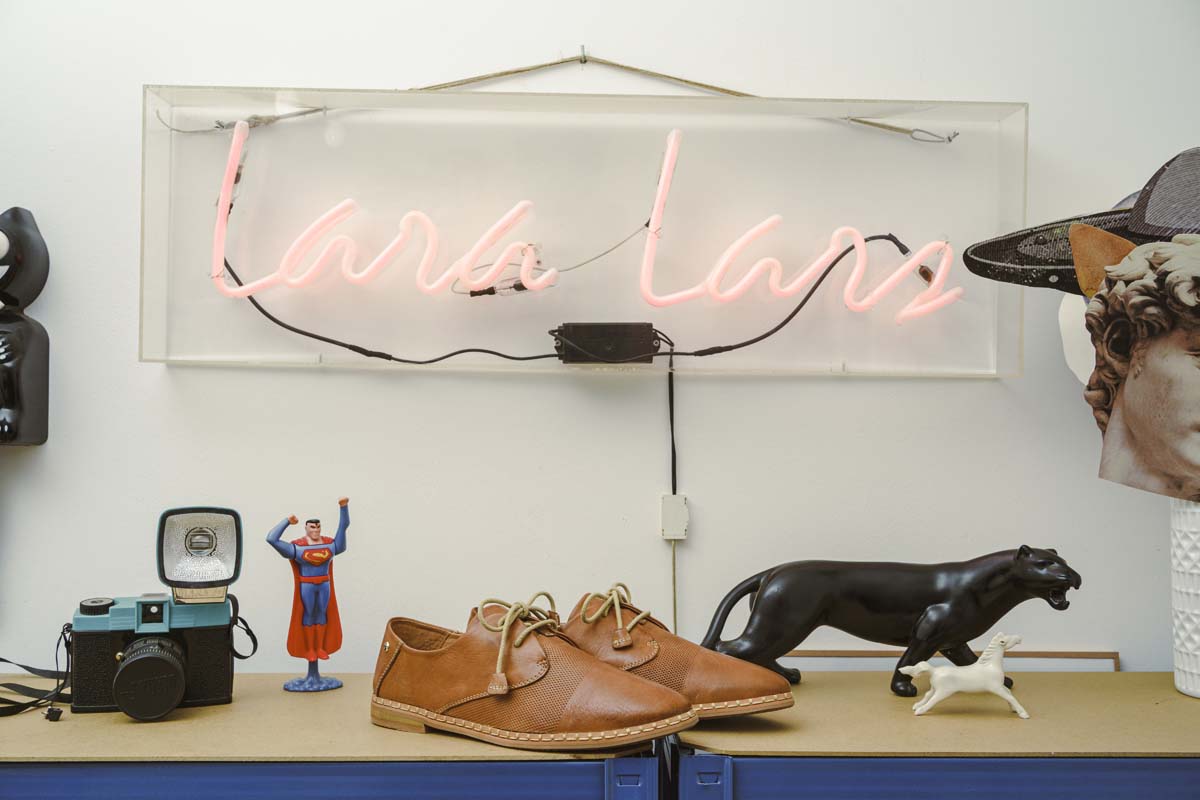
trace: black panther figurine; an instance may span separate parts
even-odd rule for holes
[[[0,444],[30,445],[43,444],[48,437],[49,339],[42,325],[25,315],[24,309],[38,297],[48,278],[49,260],[46,245],[30,212],[21,208],[12,208],[0,215],[0,321]]]
[[[769,668],[798,684],[801,672],[780,666],[776,661],[824,624],[868,640],[906,648],[891,679],[893,693],[910,698],[917,693],[911,679],[897,670],[931,658],[938,651],[959,667],[978,660],[967,642],[983,634],[1016,605],[1032,598],[1043,598],[1055,610],[1068,608],[1067,590],[1081,587],[1081,577],[1052,549],[1036,549],[1024,545],[1017,550],[1002,551],[967,561],[927,565],[917,564],[819,561],[792,562],[771,568],[738,584],[721,602],[701,645]],[[728,642],[719,640],[730,610],[746,595],[751,595],[751,616],[741,636]]]

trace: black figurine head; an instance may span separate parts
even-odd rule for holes
[[[1052,549],[1038,549],[1023,545],[1015,553],[1013,561],[1013,574],[1032,597],[1040,597],[1056,610],[1066,610],[1070,604],[1066,597],[1067,591],[1071,589],[1079,589],[1081,585],[1081,576],[1073,569]]]
[[[30,211],[14,206],[0,215],[0,231],[7,239],[7,251],[0,259],[0,305],[21,310],[27,307],[39,296],[48,278],[49,258],[46,245]]]

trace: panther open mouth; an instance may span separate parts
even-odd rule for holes
[[[1050,589],[1046,596],[1046,599],[1049,605],[1056,610],[1066,610],[1070,604],[1066,597],[1067,590],[1063,588]]]

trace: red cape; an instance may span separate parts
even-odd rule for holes
[[[287,641],[287,647],[289,654],[295,657],[304,658],[307,650],[304,640],[302,623],[304,610],[300,592],[300,577],[299,566],[294,560],[290,560],[294,578],[294,591],[292,611]],[[333,580],[333,564],[330,558],[329,567],[330,598],[326,614],[327,619],[324,640],[324,649],[329,655],[339,650],[342,642],[342,631]],[[300,546],[310,544],[305,538],[292,540],[292,544]],[[322,537],[322,544],[332,544],[334,540],[329,537]]]

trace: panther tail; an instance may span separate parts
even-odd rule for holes
[[[922,661],[912,666],[900,667],[898,671],[901,673],[913,678],[932,671],[931,665],[926,661]]]
[[[757,592],[767,571],[763,571],[743,581],[733,588],[720,602],[705,636],[701,642],[701,646],[710,649],[714,649],[718,643],[729,614],[734,606],[745,596]]]

